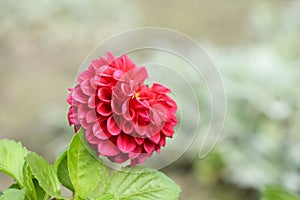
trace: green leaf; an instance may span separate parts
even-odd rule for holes
[[[60,194],[60,184],[53,167],[49,165],[45,159],[41,157],[37,154],[32,152],[27,155],[25,159],[29,166],[30,166],[32,173],[38,181],[40,186],[41,186],[46,193],[56,198],[63,198]]]
[[[0,140],[0,172],[4,172],[8,175],[12,176],[19,185],[19,186],[23,186],[23,177],[22,173],[24,162],[24,157],[27,155],[28,151],[23,147],[22,147],[21,143],[17,143],[11,140],[3,139],[5,140]]]
[[[80,132],[76,134],[73,138],[69,149],[67,153],[69,174],[70,174],[70,178],[75,190],[75,197],[80,197],[84,199],[92,198],[101,194],[104,188],[108,181],[109,177],[109,173],[106,167],[102,163],[99,159],[95,158],[85,147],[80,138],[78,134],[84,134],[81,129]]]
[[[113,194],[117,199],[124,200],[173,200],[178,199],[179,195],[181,191],[180,187],[172,180],[159,171],[149,169],[141,167],[137,167],[131,168],[127,167],[113,174],[107,187],[104,193]]]
[[[37,197],[33,182],[32,181],[32,173],[30,167],[26,162],[23,168],[24,187],[26,188],[26,196],[30,199],[37,200]]]
[[[264,199],[267,200],[300,200],[300,197],[297,196],[290,193],[282,188],[275,186],[270,186],[266,188],[263,194]]]
[[[40,200],[49,199],[50,197],[43,189],[39,184],[37,179],[33,179],[32,181],[36,192],[37,199]]]
[[[59,181],[63,184],[62,185],[74,192],[74,188],[70,179],[68,167],[67,156],[67,151],[65,151],[56,161],[54,165],[54,168],[58,177]]]
[[[21,189],[17,183],[13,183],[9,188],[10,189]],[[0,192],[1,193],[1,190]],[[0,194],[0,195],[1,195],[2,194]]]
[[[24,200],[25,196],[25,190],[23,189],[24,190],[14,189],[9,189],[5,191],[4,192],[0,197],[0,200]]]
[[[106,194],[102,196],[96,198],[95,200],[120,200],[118,199],[114,196],[115,195],[110,194]]]

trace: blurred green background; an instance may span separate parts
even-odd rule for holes
[[[56,1],[35,1],[31,0],[17,1],[0,1],[0,138],[8,138],[20,141],[29,149],[46,157],[49,162],[53,161],[58,152],[67,145],[73,134],[73,130],[67,126],[66,116],[68,107],[65,101],[68,94],[67,88],[72,87],[78,68],[91,49],[111,35],[133,28],[151,26],[156,26],[174,29],[189,35],[205,47],[215,62],[224,80],[228,101],[227,119],[221,138],[213,152],[206,159],[199,160],[196,153],[199,140],[177,161],[163,170],[183,188],[181,199],[188,200],[238,200],[242,199],[255,200],[260,198],[260,192],[268,185],[276,184],[294,193],[300,193],[300,88],[300,0],[258,0],[250,1],[226,0],[150,1],[143,0],[137,1],[72,1],[68,0]],[[12,181],[1,173],[0,178],[0,190],[5,189]]]

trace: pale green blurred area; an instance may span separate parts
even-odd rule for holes
[[[273,0],[240,1],[236,0],[223,1],[219,0],[205,1],[201,0],[175,1],[72,1],[68,0],[58,1],[8,1],[0,0],[0,138],[8,138],[20,141],[29,149],[38,152],[50,161],[67,145],[73,134],[73,129],[68,127],[66,115],[68,107],[66,100],[68,93],[67,88],[72,87],[80,64],[93,48],[108,37],[131,28],[157,26],[178,30],[192,37],[205,47],[215,62],[223,78],[228,100],[227,119],[222,136],[214,152],[203,160],[197,160],[198,142],[178,161],[164,171],[178,182],[184,191],[181,198],[187,200],[221,200],[258,199],[258,192],[267,184],[273,183],[282,185],[298,193],[300,189],[300,88],[300,1],[296,0],[285,1]],[[0,191],[10,184],[6,176],[0,175]],[[206,95],[205,90],[202,94],[204,100]]]

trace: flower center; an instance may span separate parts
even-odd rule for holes
[[[139,100],[142,99],[138,96],[140,96],[140,92],[136,92],[132,97],[132,99],[137,98],[135,99]]]

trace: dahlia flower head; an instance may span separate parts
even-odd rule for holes
[[[69,125],[74,126],[75,134],[81,127],[85,132],[85,138],[88,143],[98,154],[106,157],[113,162],[121,163],[130,160],[132,166],[142,163],[155,152],[159,152],[162,146],[165,146],[167,137],[171,138],[174,133],[174,128],[178,122],[176,116],[177,106],[175,101],[167,95],[172,91],[160,84],[154,83],[150,86],[143,83],[149,77],[145,67],[136,65],[126,54],[116,58],[110,53],[106,53],[105,57],[101,57],[92,61],[87,70],[83,71],[78,77],[74,88],[69,88],[70,94],[67,101],[70,105],[68,116]]]

